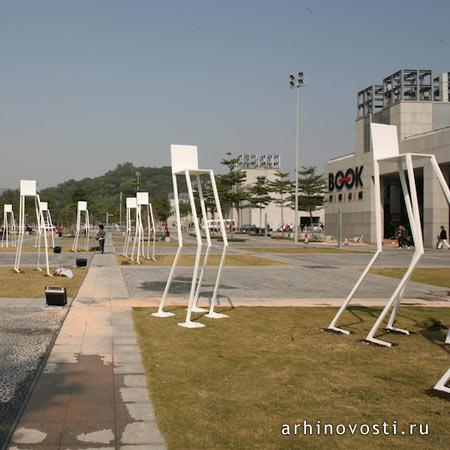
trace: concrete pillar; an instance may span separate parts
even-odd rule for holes
[[[426,164],[423,171],[424,203],[423,211],[424,215],[423,219],[424,225],[424,243],[425,247],[432,248],[436,247],[437,237],[440,231],[440,226],[444,225],[449,232],[449,208],[446,199],[430,165]],[[443,172],[447,181],[448,183],[448,173]]]

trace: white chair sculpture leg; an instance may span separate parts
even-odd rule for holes
[[[47,206],[46,213],[46,221],[48,229],[51,234],[50,234],[52,242],[52,248],[56,247],[55,246],[55,235],[53,223],[51,213]]]
[[[450,387],[447,387],[447,383],[449,382],[450,378],[450,367],[443,376],[436,384],[433,389],[450,394]]]
[[[196,291],[193,312],[209,312],[204,316],[213,319],[219,319],[228,317],[226,314],[214,312],[217,301],[217,295],[222,271],[225,259],[228,242],[219,199],[218,195],[214,195],[215,205],[219,219],[219,224],[221,231],[223,246],[222,252],[213,292],[210,302],[209,309],[199,308],[197,304],[205,270],[207,266],[210,250],[212,245],[211,241],[209,223],[207,216],[202,187],[200,178],[197,174],[197,179],[202,215],[207,243],[207,249],[204,257],[204,261],[199,278]],[[212,189],[214,194],[218,194],[213,171],[210,171],[210,177]]]
[[[342,328],[337,327],[337,323],[342,315],[346,310],[354,296],[357,290],[364,280],[382,252],[382,244],[381,213],[381,195],[380,190],[379,167],[374,159],[374,204],[375,216],[376,238],[376,251],[372,258],[352,289],[328,327],[328,330],[348,335],[350,332]]]
[[[89,250],[89,236],[90,232],[89,213],[87,207],[87,201],[78,201],[77,208],[77,221],[76,225],[75,236],[72,248],[73,253],[78,251],[78,245],[80,230],[81,232],[82,213],[84,213],[85,218],[84,225],[83,229],[85,233],[85,251],[88,252]]]
[[[149,201],[149,194],[146,192],[138,192],[136,198],[136,224],[135,239],[133,244],[132,255],[131,259],[134,259],[135,248],[137,242],[136,262],[140,265],[140,256],[150,259],[155,260],[156,233],[153,214],[152,207]],[[147,233],[144,232],[144,218],[146,218]],[[150,257],[150,246],[153,246],[152,257]],[[147,244],[145,240],[145,235],[147,235]],[[151,244],[151,239],[153,236],[153,243]],[[143,209],[145,210],[146,214],[144,214]]]
[[[11,204],[4,204],[4,210],[3,231],[0,246],[2,247],[9,248],[10,244],[15,248],[17,240],[16,232],[16,228],[14,215],[13,210]]]
[[[49,265],[48,249],[47,230],[43,226],[44,222],[44,218],[40,200],[37,190],[36,181],[34,180],[20,180],[20,202],[18,236],[16,253],[14,267],[15,272],[20,273],[21,264],[21,258],[26,225],[25,220],[26,198],[29,197],[34,198],[35,204],[35,210],[37,226],[38,240],[37,270],[42,271],[40,263],[41,242],[42,244],[40,229],[42,228],[42,234],[44,238],[44,247],[46,262],[46,275],[51,276]]]
[[[130,256],[128,255],[130,243],[132,239],[133,224],[132,215],[133,210],[135,214],[135,227],[136,225],[136,207],[137,209],[136,197],[128,197],[126,200],[126,215],[127,225],[125,241],[123,255],[130,259]]]
[[[137,251],[136,262],[140,265],[140,258],[142,242],[143,234],[142,216],[141,215],[142,212],[141,205],[138,204],[136,208],[136,222],[134,239],[132,249],[131,256],[131,260],[135,261],[134,260],[134,256],[136,248],[137,243]]]
[[[368,342],[384,346],[391,347],[391,343],[374,338],[388,312],[393,307],[390,318],[387,325],[386,330],[409,334],[410,331],[394,327],[396,315],[401,302],[402,297],[413,271],[424,252],[421,222],[413,167],[412,158],[425,158],[429,160],[449,204],[450,204],[450,191],[434,155],[424,154],[399,154],[397,133],[396,126],[376,124],[371,123],[371,129],[374,164],[375,213],[376,221],[376,231],[377,251],[327,329],[349,335],[349,332],[336,326],[341,315],[345,311],[359,286],[382,251],[381,214],[381,206],[379,172],[379,163],[384,161],[397,163],[404,198],[415,246],[415,251],[409,267],[366,338]],[[403,161],[405,159],[408,175],[408,185],[404,174]]]
[[[412,202],[412,206],[408,206],[409,200],[408,191],[403,191],[412,235],[414,240],[414,246],[415,250],[412,259],[408,268],[397,287],[370,331],[365,339],[369,342],[384,346],[391,347],[391,343],[375,338],[375,335],[383,322],[385,317],[395,302],[397,302],[392,312],[392,315],[389,321],[390,331],[397,331],[409,335],[409,331],[393,327],[397,311],[400,305],[402,295],[411,276],[424,251],[422,233],[420,222],[420,216],[412,159],[410,154],[405,154],[406,158],[410,193]],[[402,189],[405,189],[406,185],[404,178],[403,168],[400,172],[400,176],[402,184]]]
[[[449,344],[450,346],[450,327],[449,330],[447,334],[447,336],[445,340],[445,344]]]
[[[56,247],[55,246],[54,229],[53,225],[50,211],[48,208],[48,202],[43,202],[42,201],[40,205],[43,217],[43,222],[41,225],[40,229],[38,231],[36,238],[35,247],[39,246],[38,245],[39,238],[42,234],[44,226],[46,230],[50,234],[52,242],[52,248]]]
[[[148,213],[147,217],[148,229],[148,233],[147,237],[148,241],[148,245],[147,258],[153,260],[151,261],[156,261],[156,254],[155,256],[156,248],[156,228],[155,224],[153,210],[150,202],[147,209]],[[151,243],[151,257],[150,254],[150,241]]]
[[[192,312],[199,311],[207,311],[197,307],[197,303],[211,244],[202,189],[200,181],[200,175],[210,175],[216,206],[221,223],[224,247],[214,290],[213,298],[211,300],[208,318],[221,318],[227,316],[215,314],[214,309],[226,248],[228,244],[220,206],[220,202],[214,178],[213,171],[198,169],[197,146],[185,146],[171,145],[172,165],[172,174],[174,190],[175,209],[177,224],[178,248],[158,310],[153,315],[157,317],[167,317],[175,314],[163,310],[183,246],[178,190],[176,175],[184,174],[188,190],[192,217],[196,236],[197,247],[186,317],[185,321],[177,325],[188,328],[197,328],[205,326],[200,323],[192,321]],[[202,250],[202,239],[191,180],[191,175],[196,175],[199,189],[200,202],[208,247],[205,256],[205,261],[199,277],[198,275]]]
[[[222,271],[224,265],[228,243],[225,225],[224,221],[219,197],[214,174],[213,171],[210,171],[210,175],[211,185],[213,192],[217,214],[219,219],[219,225],[222,237],[223,247],[216,280],[212,297],[210,301],[210,305],[209,312],[204,316],[213,319],[219,319],[228,317],[226,314],[220,313],[214,311],[217,301],[217,297]]]
[[[127,252],[129,240],[130,232],[130,211],[127,205],[126,212],[126,219],[125,234],[125,238],[122,250],[122,254],[123,256],[127,256]],[[128,202],[128,197],[127,200]]]
[[[205,233],[207,244],[206,252],[205,253],[203,263],[197,283],[193,306],[192,311],[197,313],[208,312],[208,310],[197,305],[203,280],[204,275],[208,262],[209,255],[212,244],[211,245],[211,240],[208,220],[207,217],[206,207],[203,195],[203,192],[201,184],[201,179],[199,175],[196,176],[197,183],[197,187],[199,195],[201,211],[202,214],[203,226]]]
[[[166,285],[165,289],[162,296],[158,309],[157,313],[152,313],[152,316],[163,318],[172,316],[176,315],[173,313],[168,311],[164,311],[164,308],[169,290],[175,273],[176,268],[183,246],[183,242],[181,226],[181,217],[179,205],[179,201],[177,179],[172,166],[172,178],[174,193],[174,198],[177,230],[178,246],[177,250]]]

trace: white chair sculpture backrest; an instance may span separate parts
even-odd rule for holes
[[[126,197],[126,228],[125,241],[123,251],[123,255],[129,258],[128,253],[130,241],[132,238],[133,221],[132,216],[132,210],[135,214],[134,221],[136,227],[136,210],[137,206],[136,197]]]
[[[190,291],[187,312],[185,321],[178,324],[183,327],[190,328],[204,327],[202,323],[192,321],[192,312],[207,312],[206,317],[214,319],[225,318],[226,315],[214,311],[217,300],[217,296],[228,243],[220,202],[213,170],[198,169],[198,153],[197,146],[187,145],[171,145],[171,156],[172,172],[178,244],[178,248],[158,310],[153,315],[157,317],[167,317],[175,314],[163,310],[183,246],[177,175],[185,176],[189,198],[192,218],[194,226],[197,244],[197,248]],[[204,274],[207,266],[211,243],[207,213],[203,193],[201,175],[207,175],[213,194],[215,207],[220,225],[223,247],[213,293],[210,301],[209,310],[201,308],[197,305]],[[207,244],[203,265],[199,276],[199,269],[202,250],[202,236],[197,213],[191,175],[196,177],[201,212]]]
[[[75,233],[75,237],[72,248],[72,251],[77,252],[78,248],[79,235],[81,230],[82,224],[81,225],[83,213],[84,213],[84,221],[83,230],[85,234],[85,251],[88,252],[89,250],[89,241],[90,227],[88,206],[86,201],[78,201],[77,206],[77,219]]]
[[[156,232],[152,206],[149,200],[149,192],[138,192],[136,195],[136,222],[135,233],[131,257],[133,261],[137,243],[136,262],[140,265],[140,255],[148,259],[155,260]],[[145,238],[145,234],[144,223],[145,223],[147,231],[146,235],[147,241]],[[150,248],[152,245],[152,256],[150,256]]]
[[[9,245],[15,247],[17,242],[16,227],[14,214],[12,204],[4,204],[3,230],[0,246],[3,247],[9,248]]]
[[[50,233],[52,244],[52,248],[56,247],[55,246],[55,240],[54,229],[51,215],[50,211],[48,207],[48,202],[42,202],[41,200],[40,204],[43,217],[44,221],[41,225],[41,228],[37,231],[42,234],[43,228],[44,226],[49,234]],[[37,247],[38,239],[38,234],[36,237],[35,247]]]
[[[17,247],[14,268],[15,272],[19,273],[21,265],[21,258],[23,247],[24,236],[26,231],[26,225],[25,221],[26,213],[26,198],[30,197],[34,199],[37,228],[38,238],[37,270],[41,271],[40,262],[40,257],[42,240],[40,230],[44,222],[44,218],[41,206],[40,198],[37,192],[37,185],[35,180],[20,180],[20,201],[19,218]],[[44,247],[46,262],[46,274],[51,277],[49,266],[48,247],[47,232],[44,226],[42,236],[45,238],[43,243]]]
[[[397,314],[405,289],[414,269],[424,252],[421,222],[413,165],[413,158],[428,159],[440,184],[446,198],[450,205],[450,191],[434,155],[413,153],[399,153],[397,131],[396,126],[371,123],[371,130],[374,164],[374,204],[376,227],[376,238],[377,250],[330,324],[328,330],[345,334],[349,334],[348,330],[337,327],[337,322],[350,303],[357,289],[365,278],[382,251],[382,228],[381,217],[382,209],[381,200],[379,166],[380,162],[387,162],[396,163],[401,185],[415,249],[410,265],[392,295],[387,301],[385,307],[365,339],[369,342],[384,346],[390,347],[392,343],[375,338],[375,335],[382,324],[388,312],[392,309],[386,328],[387,331],[409,334],[408,330],[401,329],[394,326]],[[405,178],[405,163],[408,179]]]

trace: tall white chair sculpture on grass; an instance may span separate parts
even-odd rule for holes
[[[19,215],[18,236],[16,254],[14,266],[14,270],[19,274],[21,265],[20,267],[26,225],[25,221],[26,213],[26,198],[30,197],[34,199],[37,228],[38,238],[37,270],[42,271],[40,264],[40,257],[42,241],[41,237],[43,236],[43,242],[46,261],[46,275],[51,276],[49,267],[48,246],[47,231],[44,226],[42,234],[39,232],[44,222],[44,218],[41,206],[40,198],[37,192],[36,180],[20,180],[20,204]]]
[[[164,307],[183,246],[177,179],[177,174],[185,177],[189,196],[192,218],[194,225],[197,243],[197,248],[190,291],[186,317],[184,322],[178,323],[179,326],[190,328],[201,328],[204,324],[192,321],[192,313],[196,311],[208,311],[205,317],[216,319],[228,317],[225,315],[214,311],[222,271],[228,245],[227,237],[218,193],[213,170],[198,169],[198,155],[197,146],[179,145],[171,145],[172,178],[173,182],[176,219],[177,227],[178,247],[164,292],[157,312],[151,315],[158,317],[174,316],[172,312],[164,311]],[[197,307],[197,302],[200,291],[203,276],[208,260],[209,250],[211,246],[206,210],[201,184],[201,175],[209,176],[222,237],[223,247],[219,266],[212,297],[210,301],[209,311]],[[203,266],[199,277],[199,269],[202,250],[202,237],[196,207],[193,189],[191,180],[191,176],[196,176],[201,209],[207,242],[207,248]]]
[[[155,261],[156,232],[152,206],[149,200],[149,196],[148,192],[138,192],[136,195],[136,224],[131,259],[134,260],[135,249],[136,251],[136,262],[140,265],[140,255],[148,259]],[[144,229],[144,218],[146,226]],[[147,233],[144,232],[146,228]]]
[[[136,227],[136,210],[137,206],[136,197],[126,197],[126,228],[125,241],[123,251],[123,256],[129,257],[128,254],[130,242],[132,238],[133,224],[132,213],[134,210],[134,222]]]
[[[407,284],[416,266],[424,252],[422,230],[420,219],[420,214],[413,165],[413,159],[428,159],[440,184],[448,203],[450,204],[450,191],[434,155],[414,153],[408,153],[400,154],[398,144],[397,130],[396,126],[371,123],[371,134],[374,164],[374,190],[376,229],[376,252],[327,329],[349,335],[348,330],[337,327],[338,321],[351,302],[356,291],[367,275],[382,251],[381,199],[380,186],[379,163],[384,162],[396,163],[399,175],[412,235],[414,240],[415,250],[410,265],[367,336],[366,341],[383,346],[390,347],[391,343],[375,338],[375,335],[381,326],[387,314],[392,311],[385,330],[409,335],[409,331],[395,327],[396,316]],[[408,183],[404,172],[404,164],[405,162],[408,176]]]
[[[450,387],[447,386],[447,384],[450,380],[450,367],[436,384],[434,387],[435,390],[437,390],[450,394]],[[444,343],[450,345],[450,328],[447,335],[447,336]]]
[[[43,234],[42,233],[44,226],[49,234],[50,234],[52,243],[52,247],[53,249],[55,247],[55,243],[54,228],[50,211],[48,207],[48,202],[40,202],[41,209],[43,217],[43,222],[39,231],[36,237],[35,247],[39,246],[38,245],[38,241],[39,235],[39,233]]]
[[[1,242],[1,247],[9,248],[9,245],[15,247],[17,242],[16,229],[15,219],[12,204],[4,204],[4,211],[3,230]]]
[[[87,201],[78,201],[77,208],[77,220],[75,233],[75,237],[72,248],[72,251],[77,252],[78,247],[79,235],[81,230],[82,224],[82,216],[84,212],[85,221],[84,222],[83,229],[85,232],[85,251],[88,252],[89,250],[89,236],[90,232],[89,213],[87,206]]]

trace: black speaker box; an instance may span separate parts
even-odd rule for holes
[[[53,252],[56,253],[61,253],[61,246],[56,246],[53,248]]]
[[[46,287],[45,290],[46,302],[47,306],[66,306],[67,302],[67,294],[65,288],[57,287]]]
[[[85,258],[77,258],[76,261],[76,266],[79,267],[86,267],[87,265],[87,259]]]

